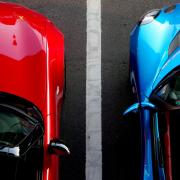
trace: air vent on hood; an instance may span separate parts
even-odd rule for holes
[[[176,7],[176,5],[172,5],[174,6],[171,6],[166,9],[165,8],[165,13],[169,13],[173,11],[174,11],[174,10]]]
[[[167,54],[171,55],[179,46],[180,48],[180,31],[179,31],[171,43],[170,47],[169,48],[169,53]]]

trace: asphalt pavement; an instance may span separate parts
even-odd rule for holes
[[[139,164],[138,151],[138,141],[139,125],[137,121],[129,120],[123,120],[121,114],[126,107],[132,103],[132,97],[128,85],[129,46],[129,37],[131,30],[140,17],[149,10],[159,8],[165,5],[169,5],[179,1],[177,0],[105,0],[101,0],[102,12],[102,73],[102,136],[103,180],[133,180],[138,179]],[[65,38],[66,64],[66,94],[62,112],[61,127],[61,137],[68,143],[71,148],[72,156],[61,160],[61,180],[85,180],[85,148],[86,140],[85,136],[86,110],[86,0],[22,0],[4,1],[6,2],[15,2],[24,5],[37,11],[48,17],[64,34]]]

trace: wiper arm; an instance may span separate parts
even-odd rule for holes
[[[0,154],[9,155],[11,155],[15,157],[20,157],[20,148],[18,146],[12,147],[8,147],[10,146],[2,145],[4,146],[0,146]]]

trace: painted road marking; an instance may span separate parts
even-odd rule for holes
[[[87,0],[87,48],[86,71],[86,180],[102,180],[102,142],[101,107],[101,0]]]

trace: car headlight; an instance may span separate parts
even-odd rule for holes
[[[152,10],[147,13],[144,15],[142,17],[139,22],[139,25],[143,25],[151,23],[155,18],[159,15],[160,11],[159,9],[154,9],[156,10]]]

